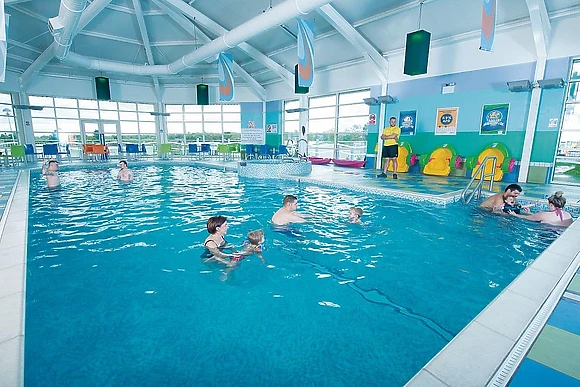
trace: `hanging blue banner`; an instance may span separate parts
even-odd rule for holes
[[[401,130],[401,135],[414,135],[416,131],[416,123],[417,113],[416,109],[411,111],[401,111],[399,118],[399,123]]]
[[[312,22],[301,19],[297,19],[298,25],[298,86],[303,87],[312,87],[314,76],[314,26]]]
[[[497,0],[483,0],[482,18],[481,31],[481,37],[480,50],[487,51],[491,51],[494,39],[495,33],[497,10]]]
[[[234,97],[234,81],[232,68],[233,58],[231,54],[220,53],[218,57],[218,69],[219,91],[219,100],[227,102],[231,101]]]
[[[489,104],[483,105],[480,132],[481,135],[505,135],[507,131],[507,126],[509,111],[509,103],[505,103],[501,104]]]

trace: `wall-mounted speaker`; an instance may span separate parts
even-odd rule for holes
[[[110,101],[111,97],[109,83],[109,79],[105,77],[96,77],[95,79],[95,83],[97,100],[108,101]]]
[[[296,64],[295,67],[294,75],[295,81],[295,94],[305,94],[309,93],[309,88],[307,87],[303,87],[299,86],[298,81],[298,64]]]
[[[404,74],[413,76],[427,73],[429,53],[431,33],[424,30],[419,30],[407,34],[405,51]]]
[[[197,87],[197,105],[209,105],[209,88],[207,84],[198,84]]]

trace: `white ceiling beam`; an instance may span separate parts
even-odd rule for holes
[[[152,0],[153,3],[160,8],[162,12],[166,14],[192,36],[195,37],[194,44],[198,44],[197,40],[203,44],[208,43],[213,39],[211,39],[201,31],[195,27],[195,26],[191,21],[181,14],[177,13],[161,2],[157,0]],[[215,58],[209,58],[204,61],[210,63],[215,61]]]
[[[81,35],[85,36],[98,38],[116,41],[140,46],[142,45],[142,41],[135,39],[127,38],[100,32],[92,31],[79,31],[77,35]]]
[[[530,20],[532,28],[535,43],[536,51],[538,58],[546,58],[550,42],[551,30],[551,25],[547,10],[546,5],[544,0],[526,0],[530,16]]]
[[[317,10],[319,14],[347,39],[352,45],[362,53],[364,57],[372,63],[375,70],[381,79],[382,83],[386,83],[388,78],[388,61],[349,23],[344,18],[331,4],[325,4]]]
[[[168,14],[168,16],[178,23],[184,30],[197,39],[198,35],[205,44],[212,40],[200,30],[195,28],[194,24],[188,19],[182,15],[172,10],[164,4],[157,0],[153,0],[151,1]],[[237,63],[233,60],[233,70],[246,82],[250,85],[257,96],[263,100],[265,100],[266,94],[265,88]],[[213,58],[208,58],[205,62],[213,62]]]
[[[105,8],[109,9],[122,12],[124,13],[133,15],[135,13],[134,9],[127,7],[114,4],[110,4]],[[147,11],[143,11],[143,16],[158,16],[165,15],[165,13],[160,10],[149,10]]]
[[[8,44],[17,47],[39,54],[42,53],[42,50],[24,43],[8,38],[7,41]],[[7,51],[9,51],[11,47],[8,47]]]
[[[228,30],[189,5],[180,0],[163,0],[178,9],[179,11],[193,19],[198,23],[219,36],[223,36]],[[240,49],[260,63],[269,68],[277,74],[290,85],[294,88],[294,77],[293,73],[289,71],[258,50],[247,43],[244,42],[238,45],[239,50]]]
[[[7,5],[17,4],[32,1],[30,0],[4,0],[4,4]]]
[[[24,90],[28,87],[29,83],[34,75],[36,74],[47,64],[54,58],[54,47],[57,43],[53,42],[26,70],[22,75],[20,79],[21,88]],[[77,33],[85,28],[112,0],[94,0],[83,12],[79,21],[77,29]]]
[[[7,53],[6,57],[9,59],[17,60],[17,61],[30,64],[34,61],[32,59],[9,53]]]
[[[151,49],[150,41],[145,23],[143,16],[143,11],[141,7],[140,0],[132,0],[138,24],[138,26],[145,50],[146,55],[149,65],[155,65]],[[154,91],[158,102],[161,103],[162,99],[161,91],[158,78],[156,77],[152,77],[153,81]]]
[[[150,42],[151,46],[154,47],[175,46],[192,46],[196,44],[194,40],[188,40],[186,41],[166,41]]]

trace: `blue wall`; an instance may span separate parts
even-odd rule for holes
[[[283,101],[278,100],[276,101],[270,101],[266,103],[266,125],[270,125],[274,124],[277,125],[277,132],[266,133],[266,144],[273,146],[277,146],[281,145],[282,141],[282,131],[283,109]]]
[[[241,129],[248,128],[249,121],[253,121],[255,124],[255,128],[264,128],[263,115],[263,106],[262,102],[240,102],[241,114]]]

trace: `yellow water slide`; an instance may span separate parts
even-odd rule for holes
[[[501,144],[495,143],[483,150],[478,156],[476,165],[472,171],[472,177],[475,176],[479,179],[481,176],[481,170],[486,175],[485,180],[489,181],[493,173],[493,181],[501,181],[504,173],[503,168],[503,164],[507,162],[507,149]],[[478,168],[487,156],[493,156],[496,158],[495,171],[492,170],[493,166],[493,159],[489,158],[485,163],[484,167],[478,170]]]
[[[432,152],[422,172],[427,175],[440,176],[449,176],[451,169],[450,163],[455,157],[455,153],[453,149],[447,143]]]

